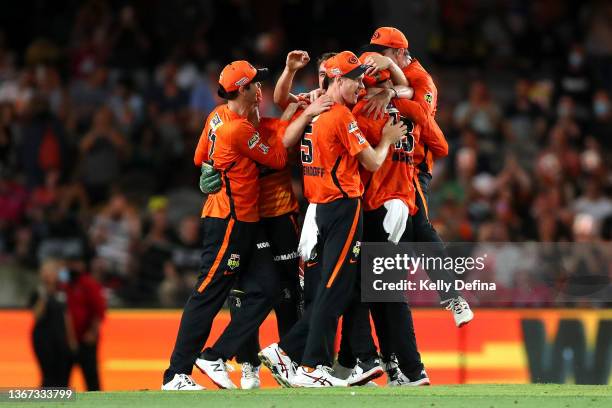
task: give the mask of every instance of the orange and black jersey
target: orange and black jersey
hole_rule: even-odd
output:
[[[363,193],[363,187],[359,174],[359,167],[358,158],[354,157],[369,146],[349,108],[340,104],[333,104],[329,110],[314,118],[306,128],[301,141],[300,154],[303,168],[304,190],[304,196],[311,203],[328,203],[343,198],[351,198],[360,197]]]
[[[282,170],[277,170],[259,165],[259,184],[260,188],[259,199],[259,213],[260,217],[265,218],[274,217],[290,213],[298,212],[299,207],[292,186],[290,167],[286,166]],[[282,144],[282,137],[286,128],[287,123],[274,118],[261,118],[259,125],[257,129],[264,143],[271,144]],[[273,142],[271,139],[279,139]]]
[[[203,131],[200,137],[194,156],[194,163],[199,167],[203,161],[210,161],[216,170],[220,171],[222,175],[222,187],[219,192],[208,195],[202,211],[202,217],[225,218],[230,215],[240,221],[255,222],[259,220],[259,171],[257,163],[273,169],[283,169],[287,162],[287,153],[285,148],[278,142],[277,138],[271,138],[269,144],[264,142],[258,132],[248,120],[231,111],[225,103],[214,109],[208,117]]]
[[[428,125],[429,118],[415,102],[406,100],[394,99],[392,104],[387,107],[384,117],[376,120],[365,115],[363,108],[367,101],[363,99],[357,103],[353,109],[359,127],[370,144],[376,146],[381,141],[382,131],[390,116],[396,124],[400,120],[405,123],[408,129],[408,134],[395,144],[389,147],[389,151],[381,167],[373,173],[361,168],[362,181],[365,186],[363,201],[364,211],[369,211],[377,209],[390,199],[400,199],[409,207],[411,215],[417,212],[415,201],[415,191],[411,181],[414,173],[413,158],[415,146],[419,141],[419,135],[424,124]],[[396,103],[401,106],[401,110],[396,107]]]
[[[403,69],[405,75],[414,91],[413,101],[417,103],[434,119],[437,107],[437,98],[438,94],[437,89],[430,75],[415,58],[407,67]],[[414,159],[418,171],[432,172],[434,159],[448,155],[448,144],[443,134],[435,122],[431,128],[431,132],[424,132],[421,138],[421,142],[415,146]]]

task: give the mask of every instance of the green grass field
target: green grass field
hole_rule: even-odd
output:
[[[252,391],[237,390],[233,391],[215,390],[196,392],[172,392],[150,391],[78,393],[75,401],[59,403],[1,403],[0,408],[12,406],[19,407],[47,407],[64,406],[69,408],[86,407],[119,407],[140,408],[169,407],[173,408],[186,407],[243,407],[273,408],[296,407],[322,408],[331,407],[379,407],[388,408],[392,407],[465,408],[479,407],[494,408],[513,407],[562,408],[585,407],[612,407],[612,386],[595,386],[547,385],[483,385],[439,386],[412,388],[373,388],[295,389],[271,389]]]

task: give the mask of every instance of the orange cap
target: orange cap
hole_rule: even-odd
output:
[[[383,70],[379,71],[372,75],[368,75],[364,76],[363,82],[365,86],[370,87],[374,86],[378,83],[388,80],[391,76],[389,70]],[[365,60],[371,55],[379,53],[371,52],[364,52],[359,58],[363,65],[365,64]]]
[[[325,61],[324,65],[326,70],[326,75],[330,78],[342,77],[355,78],[359,76],[366,71],[368,67],[360,62],[356,55],[350,51],[343,51]]]
[[[232,92],[238,90],[239,86],[244,86],[253,81],[258,81],[266,78],[268,73],[268,68],[258,69],[254,68],[250,63],[244,60],[240,60],[238,61],[234,61],[224,67],[219,77],[219,84],[224,92]]]
[[[380,45],[389,48],[408,48],[409,44],[407,39],[403,33],[399,30],[395,28],[391,27],[379,27],[374,33],[371,38],[370,44]]]

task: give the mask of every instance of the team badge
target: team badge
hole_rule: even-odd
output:
[[[213,132],[217,130],[223,123],[223,122],[217,112],[213,117],[210,122],[211,128]]]
[[[248,140],[248,145],[249,149],[253,149],[256,146],[260,139],[258,132],[255,132],[253,136]]]
[[[240,265],[240,255],[238,254],[231,254],[229,259],[228,260],[227,264],[230,269],[233,270],[236,268],[238,268]]]
[[[352,250],[353,256],[356,258],[358,258],[360,254],[361,246],[361,242],[357,240]]]
[[[431,105],[433,102],[433,97],[432,93],[429,92],[424,95],[424,99],[427,103]]]

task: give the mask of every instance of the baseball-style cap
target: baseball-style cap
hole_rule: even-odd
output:
[[[399,30],[393,27],[379,27],[374,33],[371,38],[370,44],[380,45],[389,48],[397,48],[395,49],[404,48],[408,49],[409,44],[407,39],[403,33]]]
[[[326,75],[330,78],[345,77],[353,79],[358,77],[366,71],[368,67],[360,62],[356,55],[350,51],[343,51],[328,59],[325,63]]]
[[[238,90],[240,86],[244,86],[254,81],[257,82],[265,79],[269,76],[269,72],[267,68],[257,69],[252,66],[248,61],[242,60],[234,61],[224,67],[219,77],[219,85],[220,85],[218,93],[220,97],[224,97],[224,94]]]
[[[366,87],[374,86],[378,83],[383,82],[390,79],[391,75],[389,70],[383,70],[379,71],[372,75],[364,75],[363,82]],[[371,52],[364,52],[359,58],[362,64],[365,64],[365,60],[371,55],[379,53]]]

